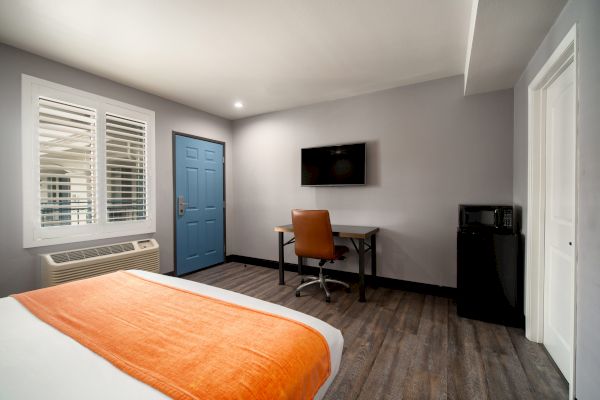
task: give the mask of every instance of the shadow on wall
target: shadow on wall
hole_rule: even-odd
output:
[[[380,148],[380,141],[370,141],[366,143],[366,162],[367,186],[381,186],[381,167],[382,161],[380,158],[381,153]]]
[[[398,232],[398,230],[380,229],[377,245],[378,249],[377,259],[378,269],[378,274],[389,277],[402,277],[406,280],[435,284],[440,280],[440,273],[433,263],[429,264],[423,261],[428,258],[419,259],[415,258],[408,249],[413,249],[412,254],[415,248],[426,247],[422,250],[437,254],[440,250],[434,241],[430,241],[424,242],[420,237],[412,237],[406,234]],[[418,275],[415,275],[415,271],[418,271]]]
[[[523,222],[523,208],[519,205],[514,204],[514,210],[515,214],[513,220],[516,226],[514,227],[516,228],[518,232],[522,232]]]
[[[310,206],[304,207],[307,209],[324,209],[329,210],[332,224],[359,225],[365,225],[367,226],[375,224],[370,216],[369,218],[364,210],[372,209],[375,201],[380,199],[373,197],[373,190],[381,189],[381,167],[382,161],[380,155],[380,141],[370,141],[366,143],[366,185],[306,187],[301,188],[311,197]],[[362,203],[366,206],[364,208],[360,207]]]
[[[377,238],[377,271],[380,276],[437,285],[454,286],[456,273],[455,232],[455,225],[451,224],[445,229],[440,229],[451,216],[454,221],[456,205],[452,205],[451,211],[439,206],[437,193],[444,193],[450,189],[439,188],[440,181],[423,182],[422,180],[415,181],[412,174],[404,168],[400,171],[393,170],[400,164],[394,158],[395,152],[385,152],[379,139],[367,142],[367,186],[329,187],[303,187],[295,199],[295,207],[309,209],[325,209],[330,211],[332,224],[375,226],[380,228]],[[337,238],[335,243],[347,246],[351,249],[345,260],[326,266],[332,269],[353,272],[358,272],[358,256],[350,240]],[[293,246],[286,246],[285,251],[286,262],[297,263]],[[384,160],[388,166],[386,177],[387,187],[382,186],[382,167]],[[368,252],[365,262],[365,273],[371,274],[371,258]],[[307,265],[317,266],[317,260],[306,260]],[[426,223],[422,223],[423,213],[427,213]],[[382,159],[382,152],[388,155],[389,160]]]
[[[425,243],[421,238],[402,234],[395,230],[381,228],[378,234],[377,245],[377,270],[378,276],[391,277],[404,277],[403,280],[422,282],[437,285],[440,279],[439,271],[434,268],[435,264],[424,262],[429,258],[418,259],[412,256],[406,249],[424,248],[433,253],[440,252],[434,241]],[[358,273],[358,255],[350,239],[335,238],[336,244],[348,246],[350,250],[345,260],[325,265],[325,268]],[[295,254],[293,245],[286,247],[285,260],[289,263],[297,263],[297,258]],[[371,258],[370,253],[366,253],[365,260],[365,274],[371,274]],[[304,265],[317,266],[318,260],[310,259],[304,259]]]

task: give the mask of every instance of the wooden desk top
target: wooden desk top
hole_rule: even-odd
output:
[[[353,226],[347,225],[332,225],[332,229],[334,236],[350,238],[366,239],[375,234],[379,231],[378,227]],[[282,232],[293,233],[293,224],[288,224],[286,225],[276,226],[274,229],[275,232]]]

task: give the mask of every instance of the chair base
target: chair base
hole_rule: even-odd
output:
[[[323,273],[322,268],[319,268],[319,276],[301,276],[301,283],[296,289],[295,293],[296,297],[300,297],[300,291],[305,288],[311,285],[318,283],[324,291],[326,296],[325,299],[328,304],[331,300],[330,293],[327,287],[327,283],[333,283],[341,285],[345,287],[348,292],[350,290],[350,286],[346,283],[338,280],[328,278],[327,279]]]

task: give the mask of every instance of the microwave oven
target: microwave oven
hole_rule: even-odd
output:
[[[514,232],[514,210],[513,206],[501,205],[459,205],[459,229],[464,230],[487,230],[499,232]]]

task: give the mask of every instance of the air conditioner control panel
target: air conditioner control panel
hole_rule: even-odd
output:
[[[148,239],[144,240],[139,240],[136,242],[139,249],[146,249],[153,248],[157,247],[157,243],[153,240],[151,239]]]

